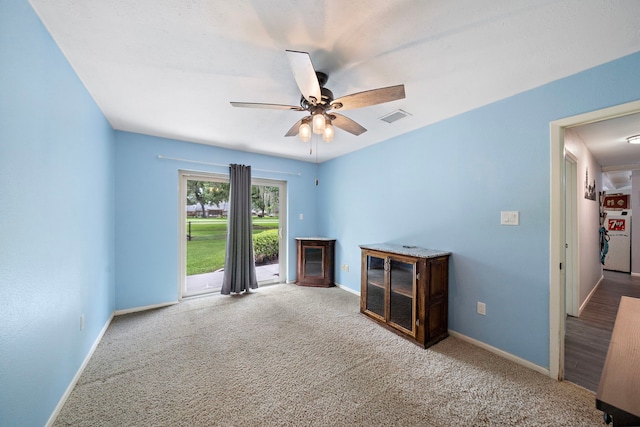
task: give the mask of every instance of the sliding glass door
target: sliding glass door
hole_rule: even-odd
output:
[[[227,175],[195,173],[180,171],[180,276],[179,285],[181,298],[220,291],[225,261],[229,197],[229,183]],[[284,280],[285,258],[280,259],[280,253],[285,254],[286,239],[282,238],[284,229],[285,183],[280,181],[253,179],[252,184],[252,204],[254,247],[258,284],[278,283]]]

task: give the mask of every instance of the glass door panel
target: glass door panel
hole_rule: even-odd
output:
[[[415,264],[390,259],[390,293],[389,322],[390,322],[410,332],[414,333],[415,317],[415,309],[413,296],[414,290]]]
[[[375,313],[384,319],[385,313],[385,259],[383,258],[367,255],[367,262],[366,303],[366,310]]]
[[[304,266],[305,270],[304,277],[323,277],[324,273],[323,268],[323,255],[324,247],[304,247]]]

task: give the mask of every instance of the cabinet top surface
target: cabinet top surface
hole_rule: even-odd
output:
[[[623,296],[620,301],[608,351],[596,395],[596,403],[600,401],[613,406],[636,416],[640,417],[640,403],[637,398],[640,387],[640,382],[637,375],[630,375],[631,372],[636,373],[640,364],[640,341],[637,336],[640,329],[640,299],[631,297]]]
[[[451,252],[441,251],[442,250],[427,249],[415,246],[407,246],[395,244],[381,243],[369,244],[360,245],[360,249],[366,249],[392,253],[400,255],[404,255],[425,258],[433,258],[451,255]]]
[[[337,240],[335,238],[321,237],[297,237],[294,239],[299,240],[319,241],[333,241]]]

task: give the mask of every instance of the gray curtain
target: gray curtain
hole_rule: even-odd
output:
[[[251,166],[230,164],[230,199],[226,254],[222,288],[221,293],[227,295],[234,293],[247,292],[258,287],[256,276],[252,235],[251,171]]]

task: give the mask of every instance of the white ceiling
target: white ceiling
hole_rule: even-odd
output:
[[[640,1],[582,0],[272,0],[29,0],[112,126],[116,129],[316,162],[330,159],[640,50]],[[343,113],[369,130],[358,137],[337,129],[333,143],[322,143],[315,154],[309,156],[309,145],[283,136],[303,112],[232,108],[229,101],[298,105],[300,94],[290,70],[285,49],[309,52],[316,70],[329,74],[328,86],[337,98],[355,92],[404,83],[407,98]],[[412,115],[390,125],[378,119],[399,108]]]
[[[609,193],[631,189],[631,170],[640,170],[640,145],[626,143],[626,139],[631,136],[640,134],[640,113],[620,117],[578,126],[571,129],[585,145],[602,167],[605,175],[603,185],[605,190]]]

